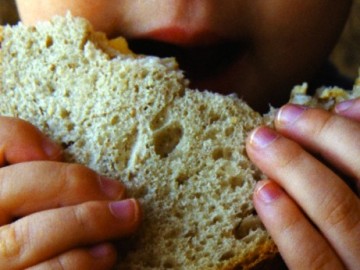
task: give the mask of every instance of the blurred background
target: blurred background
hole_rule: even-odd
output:
[[[354,0],[354,4],[352,12],[346,27],[341,38],[336,47],[332,55],[331,54],[331,59],[343,74],[351,78],[356,78],[358,75],[360,64],[360,0]],[[14,24],[18,21],[18,17],[15,5],[13,0],[0,0],[0,24]]]

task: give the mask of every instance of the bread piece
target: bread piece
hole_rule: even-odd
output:
[[[128,248],[122,255],[119,269],[248,269],[277,252],[275,246],[256,215],[252,202],[252,193],[256,182],[262,175],[249,160],[245,152],[245,139],[249,131],[263,122],[263,118],[238,98],[188,89],[187,82],[174,59],[128,54],[123,54],[114,49],[103,34],[94,32],[87,21],[67,15],[39,24],[35,27],[26,27],[21,24],[3,29],[0,55],[1,61],[0,114],[18,117],[28,120],[64,147],[67,161],[83,163],[103,174],[120,179],[127,185],[129,196],[134,196],[140,200],[144,209],[144,220],[138,234],[127,243]]]
[[[295,86],[291,92],[291,94],[289,102],[294,104],[305,105],[311,107],[315,107],[320,108],[331,111],[333,110],[336,104],[346,100],[353,99],[360,97],[360,78],[356,80],[353,90],[346,90],[336,86],[330,87],[322,87],[316,90],[315,94],[311,96],[307,94],[308,88],[308,84],[304,83],[300,85]]]

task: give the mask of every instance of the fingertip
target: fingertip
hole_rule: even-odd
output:
[[[41,130],[36,127],[29,122],[18,118],[4,117],[0,117],[0,164],[13,164],[27,161],[42,160],[53,160],[60,161],[62,158],[62,148],[53,142],[42,133]]]
[[[41,142],[40,146],[42,149],[45,155],[51,160],[55,161],[59,161],[63,159],[63,149],[58,145],[48,138],[46,137],[44,137]]]
[[[356,98],[358,99],[352,99],[341,102],[336,105],[334,109],[335,113],[339,115],[347,117],[354,120],[360,121],[360,98]]]
[[[265,148],[274,142],[279,136],[279,134],[274,130],[270,128],[265,126],[261,126],[252,131],[248,138],[247,143],[250,148],[255,149],[263,149]]]
[[[99,176],[99,179],[98,179],[101,190],[110,198],[113,199],[122,199],[126,197],[126,189],[124,185],[120,182],[109,178],[104,176]]]
[[[295,104],[291,104],[289,103],[280,108],[276,115],[275,120],[275,125],[278,127],[286,127],[290,126],[295,123],[308,108],[308,107],[300,105]]]
[[[351,110],[351,109],[355,104],[356,100],[352,99],[351,100],[347,100],[339,103],[335,106],[335,112],[339,114],[343,113],[347,113],[345,112]]]
[[[101,244],[91,247],[88,251],[91,256],[96,259],[106,259],[115,262],[116,260],[117,254],[116,250],[112,245],[107,243],[102,243],[104,244]]]
[[[94,267],[94,269],[113,269],[117,261],[118,254],[115,248],[112,244],[107,243],[103,243],[92,247],[88,250],[90,256],[94,259],[94,263],[91,269]]]
[[[254,200],[267,205],[272,203],[280,198],[285,193],[283,189],[275,182],[271,180],[267,179],[268,180],[263,180],[258,182],[256,185],[254,192]]]
[[[138,227],[140,223],[142,215],[140,204],[136,199],[126,199],[128,200],[124,200],[112,202],[109,203],[109,208],[111,213],[117,220],[121,221],[123,226],[124,226],[124,234],[126,235],[132,233],[137,230]]]

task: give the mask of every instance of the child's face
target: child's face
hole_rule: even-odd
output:
[[[91,0],[17,0],[22,19],[27,23],[32,23],[37,20],[47,18],[54,14],[64,14],[68,8],[75,15],[81,15],[92,21],[96,29],[107,32],[109,36],[122,35],[134,41],[133,48],[139,48],[140,52],[172,55],[177,56],[181,67],[186,70],[195,87],[205,87],[221,92],[236,92],[255,107],[260,108],[269,101],[277,105],[276,100],[285,101],[279,97],[289,91],[294,83],[299,83],[310,78],[326,59],[338,36],[347,17],[352,0],[225,0],[220,2],[216,0],[111,0],[104,1]],[[165,42],[167,44],[136,42],[143,39]],[[167,46],[172,44],[177,46]]]

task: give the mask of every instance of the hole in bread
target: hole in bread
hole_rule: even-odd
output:
[[[183,131],[179,123],[174,123],[170,125],[155,133],[154,138],[154,145],[156,154],[163,158],[167,157],[169,154],[173,152],[176,147],[179,143],[183,135]]]
[[[203,113],[207,108],[207,105],[205,104],[200,104],[198,107],[199,112]]]
[[[221,116],[218,114],[214,112],[211,112],[210,115],[210,120],[209,118],[210,124],[213,124],[221,119]]]
[[[66,125],[66,128],[69,133],[71,131],[74,130],[75,127],[73,123],[70,123]]]
[[[216,217],[212,218],[211,223],[211,225],[213,225],[217,223],[222,221],[222,217],[220,216],[214,216]]]
[[[45,44],[46,48],[50,48],[54,43],[53,38],[51,36],[47,36],[45,42]]]
[[[231,137],[229,136],[233,135],[234,131],[234,128],[232,127],[227,127],[225,130],[225,136],[227,137]]]
[[[186,183],[189,178],[187,174],[183,173],[180,173],[176,178],[176,180],[175,180],[178,184],[180,186]]]
[[[118,115],[116,115],[112,117],[110,121],[111,126],[112,125],[117,125],[115,124],[119,123],[120,119]]]
[[[221,255],[220,260],[221,261],[229,260],[230,259],[234,257],[235,255],[233,251],[229,251],[225,252],[225,253]]]
[[[236,189],[236,187],[242,187],[244,183],[244,181],[242,177],[240,176],[234,176],[230,178],[229,181],[232,189]]]
[[[246,216],[251,216],[249,215],[256,216],[257,216],[257,213],[252,204],[247,203],[243,203],[245,204],[242,204],[239,210],[240,210],[236,215],[236,217],[240,218]]]
[[[239,240],[243,240],[246,237],[253,231],[254,231],[262,226],[261,222],[257,216],[247,216],[234,228],[233,233],[235,238]]]
[[[64,108],[61,108],[59,113],[60,117],[64,119],[69,117],[70,113],[69,111]]]
[[[63,149],[66,149],[72,146],[75,142],[71,141],[67,142],[63,142],[61,145]]]
[[[214,160],[224,159],[227,160],[231,160],[232,158],[232,149],[228,148],[218,148],[213,151],[212,156]]]

